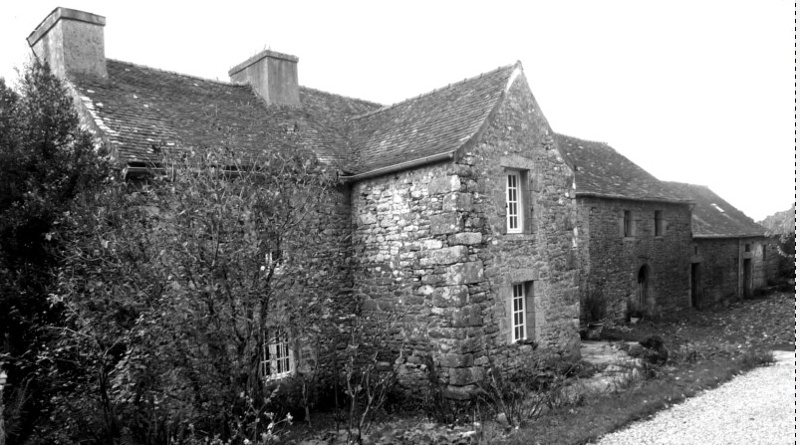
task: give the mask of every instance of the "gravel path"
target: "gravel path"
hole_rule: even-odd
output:
[[[759,368],[736,378],[716,389],[705,392],[669,409],[656,414],[652,419],[636,423],[625,429],[605,436],[597,443],[603,445],[673,444],[678,445],[700,444],[704,445],[727,444],[763,444],[774,445],[795,443],[795,403],[794,352],[775,351],[776,362],[774,366]]]

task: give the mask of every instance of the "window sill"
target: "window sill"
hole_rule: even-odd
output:
[[[501,235],[501,239],[505,241],[530,241],[535,240],[536,235],[531,233],[508,233]]]
[[[266,384],[279,383],[294,376],[294,372],[292,371],[282,373],[265,377],[264,376],[264,381]]]

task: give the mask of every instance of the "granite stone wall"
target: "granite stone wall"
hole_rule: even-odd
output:
[[[750,237],[746,238],[694,238],[691,262],[696,265],[695,270],[699,275],[699,288],[696,292],[695,305],[699,308],[710,308],[727,305],[733,301],[750,296],[758,290],[767,287],[776,279],[779,255],[773,241],[765,237]],[[749,260],[752,278],[750,284],[746,283],[745,267],[749,263],[745,260]]]
[[[699,289],[695,291],[696,295],[694,305],[701,309],[710,308],[720,305],[724,305],[733,300],[737,299],[739,294],[739,265],[740,261],[739,248],[739,240],[735,238],[730,239],[696,238],[693,243],[691,262],[696,265],[695,269],[699,276]]]
[[[581,282],[581,322],[591,322],[593,307],[599,301],[600,309],[595,311],[611,319],[624,319],[634,311],[640,311],[645,314],[655,314],[687,307],[691,304],[690,283],[691,214],[689,206],[682,204],[589,197],[578,197],[579,221],[579,247],[584,278]],[[629,211],[632,217],[632,234],[624,235],[624,211]],[[658,209],[662,214],[660,235],[656,235],[655,213]]]
[[[365,309],[375,314],[375,320],[388,319],[390,313],[401,313],[405,322],[396,336],[396,345],[405,349],[405,362],[401,369],[401,384],[411,393],[427,390],[429,365],[445,385],[448,397],[470,397],[491,362],[510,373],[521,363],[521,354],[531,353],[535,347],[578,353],[578,320],[577,267],[573,236],[576,218],[571,172],[555,151],[550,130],[523,77],[519,76],[477,137],[456,153],[454,161],[416,168],[360,181],[352,186],[354,265],[354,296],[363,301]],[[505,234],[505,183],[508,170],[522,171],[525,229],[522,234]],[[511,339],[511,285],[524,284],[528,290],[528,339],[516,344]]]

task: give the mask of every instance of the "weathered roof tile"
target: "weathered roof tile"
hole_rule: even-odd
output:
[[[360,173],[430,156],[457,150],[479,130],[502,95],[513,72],[520,65],[516,64],[503,67],[408,100],[354,118],[351,122],[350,135],[354,152],[356,156],[353,168],[353,173]]]
[[[692,231],[694,237],[703,238],[713,238],[759,236],[765,235],[767,229],[757,223],[716,194],[706,186],[675,182],[664,182],[677,193],[691,200],[695,203],[692,213]]]
[[[244,153],[280,147],[312,149],[323,161],[339,164],[346,158],[349,149],[345,133],[346,119],[379,108],[378,104],[344,97],[300,86],[301,107],[267,106],[249,87],[188,76],[113,60],[107,60],[108,81],[78,75],[71,79],[83,101],[101,122],[111,144],[128,164],[144,163],[158,160],[157,149],[161,145],[200,148],[214,146],[234,147]]]
[[[677,194],[669,187],[605,143],[583,140],[565,135],[557,134],[556,139],[559,151],[567,164],[575,170],[576,184],[578,194],[599,196],[624,199],[686,202],[685,198]]]

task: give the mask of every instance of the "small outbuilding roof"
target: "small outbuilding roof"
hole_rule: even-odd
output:
[[[687,202],[688,200],[676,193],[672,189],[605,143],[584,140],[560,134],[556,134],[556,140],[559,151],[567,164],[575,171],[576,191],[578,195],[637,200],[677,202]]]
[[[678,193],[695,203],[692,213],[692,228],[693,236],[697,238],[720,238],[762,236],[766,234],[767,230],[723,199],[706,186],[676,182],[664,182]]]

